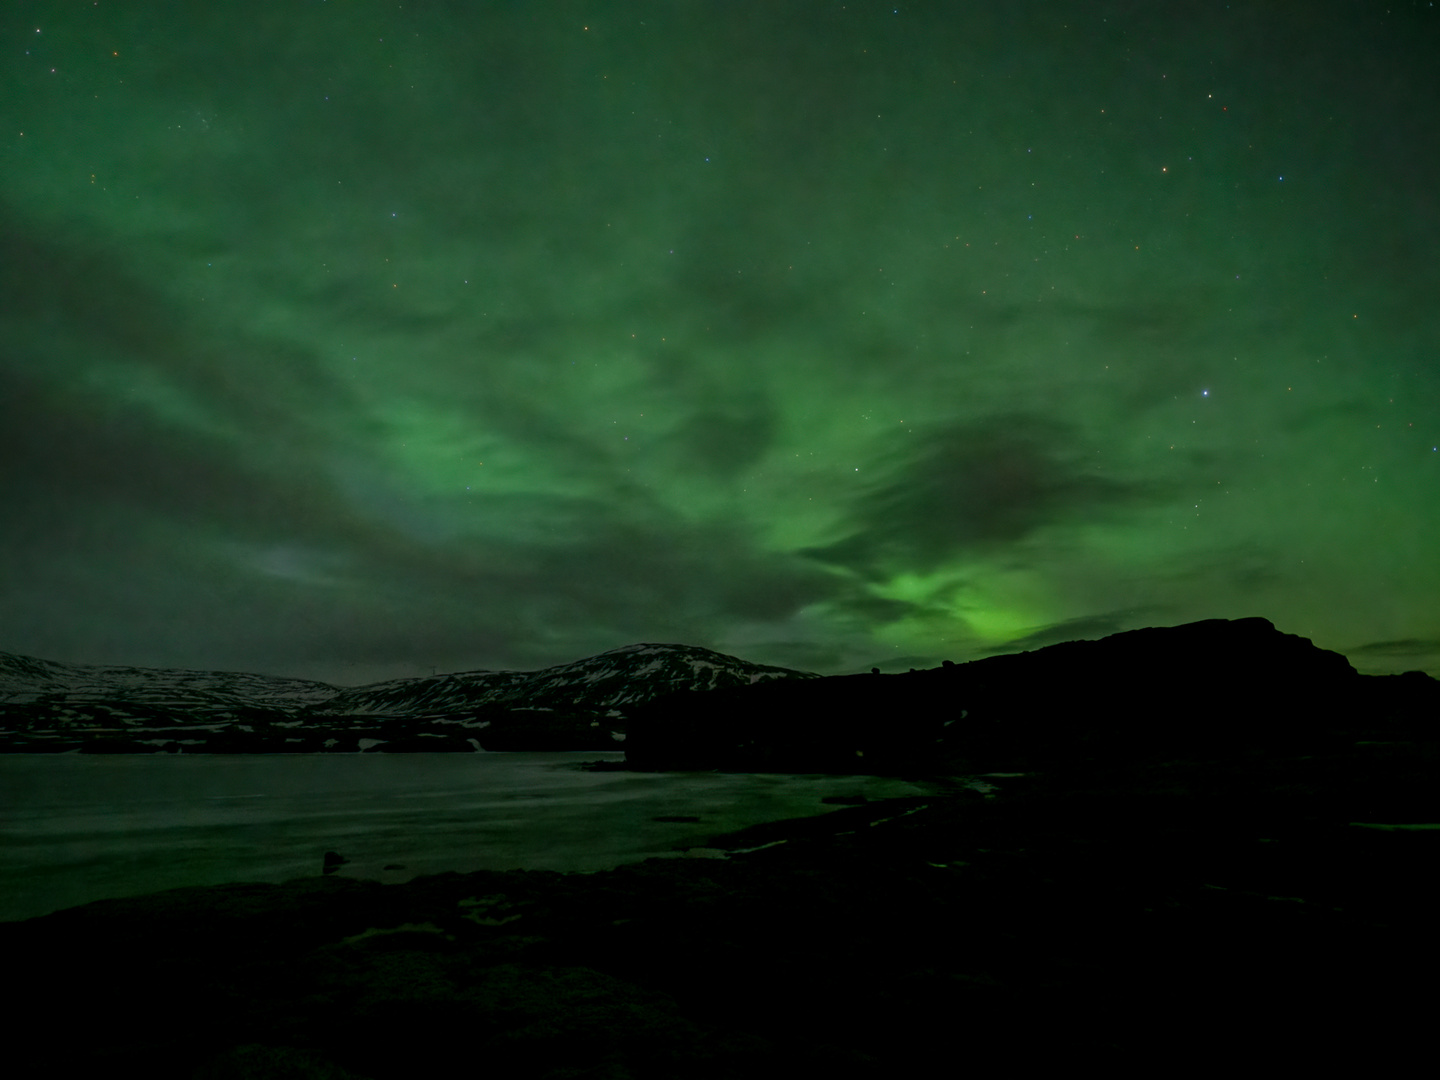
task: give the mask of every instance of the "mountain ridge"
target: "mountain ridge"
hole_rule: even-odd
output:
[[[814,678],[812,673],[755,663],[697,646],[637,642],[572,662],[527,672],[476,670],[342,687],[310,680],[232,672],[71,664],[0,652],[0,752],[286,752],[370,750],[617,749],[614,728],[624,709],[679,690],[706,690],[780,678]]]
[[[899,674],[820,675],[751,662],[696,646],[637,642],[572,662],[527,672],[476,670],[342,687],[311,681],[240,673],[72,665],[0,652],[0,752],[216,753],[527,750],[625,750],[629,767],[852,772],[962,769],[979,756],[999,754],[1014,761],[1138,745],[1215,746],[1228,740],[1282,742],[1323,730],[1363,732],[1365,713],[1419,720],[1440,713],[1440,684],[1423,674],[1361,676],[1345,657],[1251,616],[1145,628]]]
[[[1423,727],[1440,719],[1440,683],[1421,672],[1389,676],[1362,675],[1339,653],[1319,648],[1306,638],[1281,632],[1267,618],[1249,617],[1144,628],[900,674],[832,675],[801,685],[780,684],[656,698],[634,710],[625,748],[628,762],[636,768],[959,773],[975,768],[1029,768],[1041,762],[1102,759],[1137,754],[1203,754],[1350,739],[1389,738],[1372,732]]]

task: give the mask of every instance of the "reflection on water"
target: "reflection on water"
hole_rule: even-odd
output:
[[[281,881],[320,873],[324,851],[337,850],[348,859],[338,874],[394,882],[433,872],[513,868],[592,871],[704,844],[707,837],[762,822],[822,812],[825,796],[864,794],[872,799],[925,792],[923,785],[885,778],[749,774],[587,772],[577,762],[623,759],[623,753],[541,753],[398,755],[0,755],[0,920],[25,918],[101,898],[126,896],[182,886],[242,881]]]

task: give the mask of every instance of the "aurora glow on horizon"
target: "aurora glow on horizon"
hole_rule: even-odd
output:
[[[819,672],[922,666],[1141,626],[1256,614],[1347,655],[1361,671],[1440,670],[1440,66],[1440,11],[1427,4],[959,3],[190,3],[9,3],[0,17],[0,649],[73,662],[250,670],[352,683],[439,670],[545,667],[637,641],[679,642]]]

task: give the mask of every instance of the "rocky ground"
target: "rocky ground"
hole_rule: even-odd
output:
[[[320,876],[283,885],[234,885],[99,903],[0,928],[13,1003],[5,1018],[14,1076],[416,1077],[462,1068],[491,1077],[757,1077],[805,1071],[821,1077],[889,1077],[974,1068],[1081,1068],[1151,1075],[1209,1067],[1271,1070],[1354,1064],[1384,1076],[1428,1048],[1438,941],[1433,916],[1440,830],[1370,826],[1440,822],[1435,776],[1440,740],[1412,739],[1344,745],[1296,757],[1241,749],[1219,756],[1062,765],[994,781],[998,790],[869,803],[715,839],[714,849],[583,876],[538,872],[446,874],[392,886]]]

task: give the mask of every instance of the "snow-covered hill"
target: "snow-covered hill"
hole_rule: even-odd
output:
[[[779,678],[814,677],[806,673],[757,664],[690,645],[636,644],[540,671],[481,671],[389,681],[349,689],[312,681],[239,673],[66,664],[0,652],[0,752],[52,752],[79,749],[115,752],[145,752],[161,749],[197,752],[247,752],[363,749],[376,745],[391,749],[474,749],[484,741],[506,749],[613,747],[612,732],[624,729],[624,709],[679,690],[708,690]]]
[[[60,696],[69,701],[134,701],[183,707],[192,705],[210,708],[227,705],[301,706],[328,700],[340,689],[322,682],[244,673],[69,664],[0,652],[0,704],[28,703]]]
[[[310,710],[313,715],[428,715],[496,705],[528,709],[558,709],[617,715],[623,706],[638,704],[680,690],[702,691],[788,677],[813,677],[806,673],[757,664],[698,647],[669,644],[633,644],[572,663],[531,672],[478,671],[384,682],[341,691]]]

